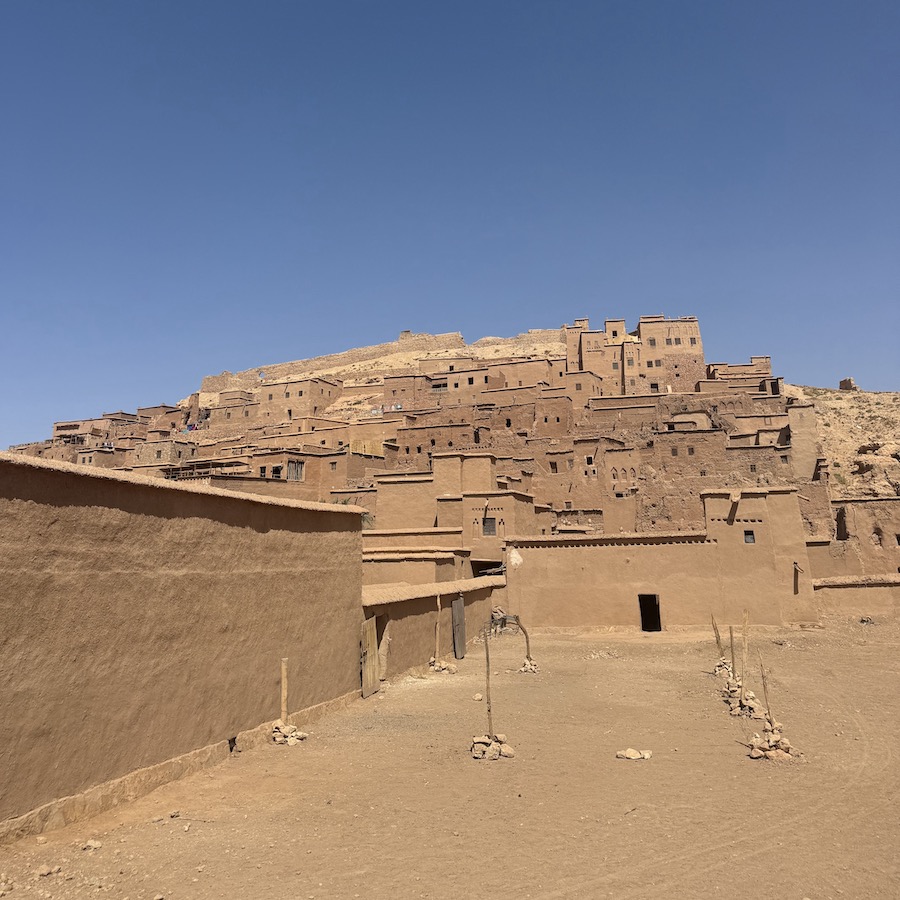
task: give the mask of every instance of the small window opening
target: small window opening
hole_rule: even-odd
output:
[[[638,597],[641,621],[641,630],[645,632],[661,632],[661,619],[658,595],[639,594]]]
[[[755,534],[753,530],[744,530],[744,544],[755,544]]]

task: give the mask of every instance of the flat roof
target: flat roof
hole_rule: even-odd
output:
[[[0,452],[0,462],[24,468],[51,470],[87,478],[120,483],[128,483],[161,490],[216,496],[239,501],[261,503],[267,505],[323,512],[362,515],[368,511],[357,506],[275,498],[252,494],[245,494],[194,484],[190,484],[115,470],[101,470],[86,468],[80,465]],[[162,465],[147,468],[169,468]]]

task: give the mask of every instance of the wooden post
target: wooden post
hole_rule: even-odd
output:
[[[287,725],[288,713],[288,677],[287,670],[288,658],[281,658],[281,720]]]
[[[774,729],[774,716],[770,708],[769,697],[767,687],[767,681],[765,669],[761,655],[761,652],[758,650],[763,688],[764,695],[766,706],[766,714],[769,722]]]
[[[749,611],[744,609],[742,631],[742,658],[741,681],[741,691],[740,698],[742,708],[745,704],[747,665],[749,633]]]
[[[530,651],[530,641],[529,636],[527,631],[520,621],[518,623],[519,627],[523,634],[525,638],[526,648],[526,660],[530,662],[532,659]]]
[[[486,684],[485,695],[488,725],[488,735],[493,741],[494,735],[492,720],[492,714],[490,684],[491,673],[490,668],[489,641],[489,626],[484,626],[483,632],[484,636],[486,667]]]
[[[712,626],[720,658],[724,659],[724,651],[720,633],[714,616],[711,612],[711,618]]]
[[[735,653],[733,626],[729,626],[731,656],[732,676],[733,681],[737,677],[735,655]]]
[[[440,660],[440,645],[441,623],[441,597],[439,593],[436,599],[437,617],[435,633],[435,652],[434,656],[436,665]]]

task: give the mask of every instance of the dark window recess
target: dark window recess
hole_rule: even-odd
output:
[[[672,448],[671,449],[671,454],[674,458],[678,456],[678,448],[674,447]]]
[[[836,511],[835,515],[836,533],[836,539],[842,541],[849,540],[850,535],[847,523],[847,512],[845,507],[839,507]]]
[[[693,456],[695,453],[695,451],[694,447],[688,446],[687,451],[689,456]]]
[[[490,517],[484,517],[482,521],[482,532],[484,536],[492,536],[496,535],[496,518]]]
[[[565,501],[564,506],[566,510],[571,510],[572,508],[572,502],[570,501]]]
[[[281,479],[282,475],[282,465],[272,466],[271,477],[277,479]]]
[[[691,346],[695,346],[697,342],[697,341],[696,337],[692,337],[691,336],[690,341]]]
[[[261,478],[265,478],[266,476],[266,471],[267,471],[265,466],[263,466],[259,468],[259,477]]]
[[[512,423],[511,420],[512,419],[507,418],[506,421],[506,428],[511,428]]]
[[[750,472],[753,473],[757,472],[757,465],[755,464],[750,464],[749,469]]]
[[[332,461],[331,463],[330,461],[330,467],[331,471],[336,471],[337,469],[337,463],[336,461]]]
[[[661,619],[658,595],[639,594],[638,597],[641,620],[641,625],[642,631],[649,632],[661,632]]]
[[[749,544],[755,544],[755,534],[753,530],[744,530],[744,543]]]

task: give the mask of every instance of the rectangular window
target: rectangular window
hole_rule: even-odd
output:
[[[266,471],[267,471],[265,466],[263,466],[259,468],[259,477],[261,478],[265,478],[266,476]]]
[[[565,501],[564,505],[566,510],[571,510],[572,508],[572,502],[570,501]]]
[[[290,391],[286,391],[284,397],[285,395],[285,399],[291,398],[290,397]]]
[[[569,470],[573,469],[574,465],[574,460],[572,459],[568,459],[567,462],[567,466]]]
[[[649,347],[654,348],[656,347],[656,339],[651,337],[650,339],[649,337],[648,343]]]
[[[694,447],[690,446],[687,449],[687,451],[689,456],[693,456],[694,455],[695,451]]]
[[[655,359],[655,367],[661,367],[661,360],[657,359],[656,361]]]
[[[650,385],[650,389],[652,393],[659,393],[659,384],[657,383],[651,383]]]
[[[470,377],[467,379],[468,385],[473,385],[474,383],[474,377]]]
[[[576,383],[575,386],[575,390],[577,391],[581,391],[582,389],[582,384],[580,383]]]
[[[753,530],[744,530],[744,543],[749,544],[755,544],[755,534]]]
[[[593,456],[591,455],[587,455],[589,456],[585,456],[585,464],[589,466],[593,466]]]
[[[627,358],[627,364],[630,368],[634,366],[634,360],[632,357],[628,357],[630,358]]]
[[[335,461],[331,461],[330,464],[330,470],[332,471],[336,471],[337,469],[337,462]]]
[[[653,368],[653,362],[652,360],[648,360],[647,363],[647,368]]]
[[[271,477],[277,479],[281,479],[282,475],[282,465],[272,466]]]
[[[270,393],[268,395],[268,400],[271,401],[273,400],[273,395],[274,394]]]
[[[162,457],[162,452],[161,450],[157,450],[156,453],[156,457],[157,459],[161,459]]]
[[[690,340],[690,344],[691,346],[695,346],[697,342],[697,341],[696,337],[691,337]]]
[[[558,472],[558,465],[556,461],[550,461],[549,466],[550,472],[554,474]]]
[[[612,330],[612,337],[614,338],[618,337],[618,331],[616,330]]]
[[[683,340],[679,337],[675,337],[674,341],[675,345],[681,345]]]
[[[496,535],[496,519],[492,517],[484,517],[482,521],[482,532],[484,536],[492,536]]]
[[[701,477],[705,477],[707,475],[707,471],[705,469],[701,469],[699,472],[699,474]]]
[[[304,461],[300,460],[289,460],[287,464],[287,480],[298,481],[303,480],[304,468]]]
[[[619,369],[619,365],[618,361],[613,361],[612,364],[612,368],[613,370],[617,370]]]
[[[781,463],[786,464],[788,463],[789,459],[787,455],[781,455],[780,458]]]
[[[668,337],[665,340],[665,342],[667,346],[671,346],[672,344],[672,338]]]
[[[757,465],[755,464],[750,464],[749,469],[750,473],[755,473],[757,470]]]
[[[674,458],[678,456],[678,448],[676,447],[672,447],[671,450],[671,454]]]

